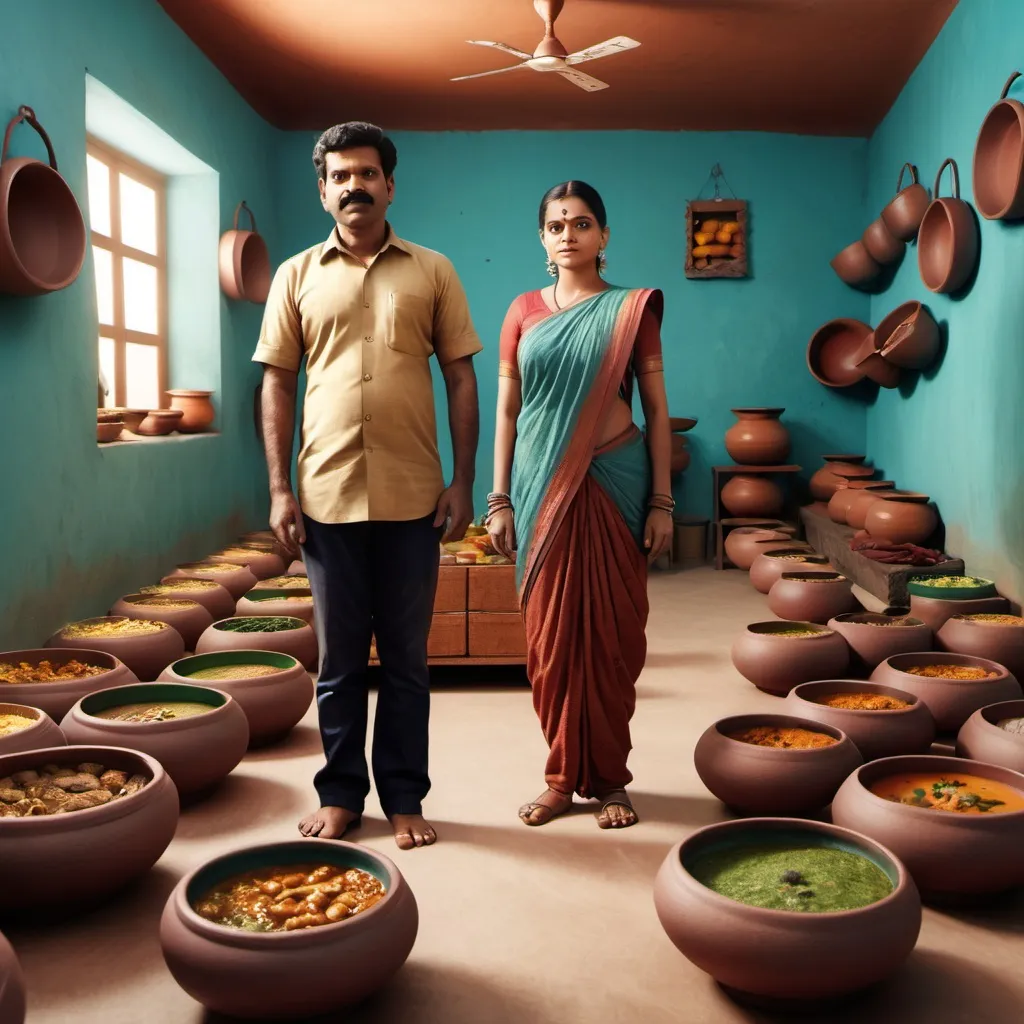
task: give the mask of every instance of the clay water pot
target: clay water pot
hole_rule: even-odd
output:
[[[671,447],[670,470],[671,474],[675,475],[684,472],[690,464],[691,458],[691,454],[687,447],[686,439],[680,434],[673,433],[671,436]]]
[[[161,621],[156,623],[162,627],[158,631],[135,635],[117,636],[88,636],[90,648],[110,654],[122,662],[143,682],[155,680],[164,667],[182,656],[185,649],[181,635],[172,627]],[[47,639],[46,646],[52,648],[81,649],[84,638],[66,635],[67,626]],[[134,617],[117,615],[86,619],[70,625],[79,625],[122,621]]]
[[[976,208],[987,219],[1013,219],[1024,215],[1024,115],[1024,104],[1017,100],[1007,99],[1008,92],[1021,73],[1016,71],[1008,79],[1000,95],[999,101],[990,109],[983,122],[976,143],[973,162],[973,190]]]
[[[258,233],[254,214],[243,200],[235,209],[232,229],[222,234],[219,245],[219,276],[222,289],[229,298],[263,304],[268,297],[272,275],[268,249],[264,240]],[[239,214],[243,209],[248,214],[251,224],[251,230],[239,230]]]
[[[264,579],[283,574],[285,570],[285,562],[281,557],[272,552],[242,548],[229,548],[211,555],[209,561],[227,562],[246,566],[257,579]]]
[[[312,626],[314,622],[314,607],[310,589],[274,589],[257,587],[238,601],[234,614],[241,617],[262,616],[278,616],[302,618]]]
[[[782,511],[784,503],[784,495],[780,486],[774,481],[764,476],[748,474],[736,474],[729,479],[722,488],[720,494],[721,502],[731,516],[746,517],[759,516],[776,516]]]
[[[70,744],[109,745],[143,752],[157,760],[169,774],[181,797],[190,797],[207,791],[221,781],[241,762],[249,743],[249,727],[244,711],[227,693],[210,687],[163,682],[120,687],[95,692],[81,699],[63,719],[61,727]],[[202,714],[156,722],[128,722],[97,717],[98,713],[117,706],[151,701],[185,701],[209,705],[210,710]]]
[[[1009,612],[1009,603],[1005,598],[997,596],[974,599],[956,600],[924,597],[910,594],[910,611],[912,615],[927,623],[934,633],[938,632],[946,621],[954,614],[964,614],[983,613],[1000,614]]]
[[[938,516],[927,495],[910,492],[892,493],[872,503],[865,513],[864,528],[872,538],[886,540],[896,544],[904,543],[921,544],[929,539],[938,525]]]
[[[162,578],[158,588],[142,587],[142,594],[194,601],[200,604],[209,611],[214,621],[232,616],[236,603],[227,588],[209,578],[172,576]],[[183,586],[182,583],[201,583],[205,585],[200,589]]]
[[[881,274],[882,267],[870,254],[862,240],[858,239],[843,249],[830,261],[830,265],[841,280],[852,287],[862,288],[871,285]]]
[[[895,654],[910,652],[924,652],[932,649],[933,637],[931,628],[921,620],[907,616],[893,616],[864,612],[851,612],[841,614],[830,619],[827,625],[845,639],[851,651],[851,669],[856,673],[871,673],[882,661]]]
[[[67,740],[58,725],[41,709],[21,704],[0,702],[0,715],[11,715],[31,719],[34,724],[0,737],[0,755],[67,744]]]
[[[999,728],[999,722],[1005,719],[1024,717],[1024,700],[1015,700],[991,704],[975,711],[958,732],[955,750],[956,756],[1001,766],[1019,772],[1024,772],[1024,736]]]
[[[186,650],[193,650],[200,635],[214,620],[209,610],[202,604],[191,598],[129,594],[119,599],[110,610],[110,615],[164,622],[173,627],[181,636]]]
[[[781,619],[807,621],[824,624],[837,615],[854,610],[859,604],[852,594],[850,579],[837,572],[796,571],[783,573],[772,587],[768,595],[768,604],[771,611]]]
[[[767,594],[773,585],[784,572],[807,569],[811,570],[826,571],[831,568],[826,557],[799,548],[785,547],[759,553],[750,568],[750,579],[752,584],[759,592]]]
[[[883,499],[894,493],[894,481],[870,481],[871,486],[856,487],[849,490],[845,499],[845,523],[856,530],[864,529],[867,512],[870,507],[875,501]]]
[[[87,250],[87,233],[81,210],[73,192],[58,171],[54,150],[49,138],[30,107],[22,105],[7,126],[0,151],[0,292],[22,296],[36,296],[65,288],[75,281],[80,272]],[[8,158],[7,154],[13,130],[22,120],[42,137],[48,156],[48,165],[30,157]]]
[[[856,680],[819,680],[802,684],[791,690],[786,699],[793,715],[832,726],[844,732],[855,745],[865,761],[902,754],[928,753],[936,733],[935,722],[926,704],[915,695],[889,686]],[[873,710],[833,707],[819,702],[825,698],[850,693],[866,693],[898,699],[907,703],[908,707],[889,710]]]
[[[136,792],[101,805],[62,814],[0,818],[0,877],[18,880],[16,885],[0,886],[0,915],[5,919],[21,919],[36,924],[41,914],[63,917],[104,903],[112,893],[125,887],[147,872],[163,854],[174,835],[179,815],[178,795],[169,776],[157,760],[136,750],[100,745],[76,745],[50,747],[0,756],[0,778],[51,764],[74,766],[84,763],[98,763],[110,769],[146,776],[150,781]]]
[[[1024,618],[1017,616],[1005,616],[1016,621],[1010,622],[993,621],[984,614],[955,614],[949,617],[937,632],[936,645],[940,650],[986,658],[1006,667],[1019,680],[1024,678]]]
[[[4,935],[0,932],[0,1020],[5,1024],[23,1024],[26,1011],[26,986],[25,979],[15,952]]]
[[[737,418],[737,422],[727,430],[725,437],[726,451],[738,465],[776,465],[783,464],[790,451],[790,439],[788,431],[779,420],[784,408],[733,408],[732,412]]]
[[[894,775],[925,773],[954,778],[960,773],[977,775],[1024,791],[1024,775],[992,764],[944,756],[904,755],[872,761],[857,769],[841,786],[832,805],[832,821],[881,842],[899,858],[913,877],[924,901],[941,903],[1000,892],[1024,883],[1024,859],[1019,854],[1024,841],[1024,810],[990,814],[958,814],[893,802],[870,792],[871,785]]]
[[[748,571],[759,554],[771,550],[778,550],[795,547],[791,533],[773,529],[763,529],[755,527],[739,527],[731,530],[726,534],[724,542],[724,551],[727,559],[736,567]]]
[[[857,364],[858,355],[864,342],[872,333],[870,325],[852,318],[839,318],[827,322],[816,331],[809,342],[806,359],[809,371],[821,383],[830,387],[847,387],[863,379],[865,373]]]
[[[290,617],[293,624],[292,628],[272,631],[249,631],[241,632],[228,627],[239,620],[237,616],[212,624],[202,635],[196,645],[195,654],[202,654],[238,650],[263,650],[292,656],[308,669],[314,670],[317,666],[318,650],[316,637],[308,622],[301,618]],[[240,618],[252,618],[255,623],[260,617],[246,617]]]
[[[931,314],[920,302],[912,301],[899,305],[879,323],[874,336],[880,355],[893,366],[920,371],[930,365],[938,354],[941,342],[938,326]]]
[[[213,391],[175,389],[166,391],[172,410],[180,410],[183,414],[177,425],[177,430],[182,433],[196,433],[208,431],[215,418],[215,412],[211,398]]]
[[[749,624],[735,639],[731,648],[731,658],[736,670],[759,689],[783,697],[796,685],[814,679],[843,677],[849,663],[849,649],[843,638],[832,630],[815,623],[775,620]],[[784,636],[785,630],[800,630],[810,632],[810,636]]]
[[[404,964],[415,942],[418,929],[418,909],[413,893],[392,860],[365,846],[334,840],[296,839],[233,850],[201,865],[181,879],[167,900],[160,922],[160,940],[166,965],[180,986],[193,998],[211,1010],[235,1018],[291,1021],[329,1014],[336,1020],[338,1012],[380,990]],[[382,882],[387,894],[374,906],[345,920],[309,928],[256,934],[213,923],[200,916],[192,907],[209,891],[231,877],[264,868],[313,863],[364,870]]]
[[[856,495],[865,491],[891,491],[893,487],[893,481],[878,481],[859,477],[845,480],[834,492],[827,506],[829,517],[835,522],[842,524],[848,523],[848,510]]]
[[[836,999],[878,982],[900,968],[914,948],[920,930],[922,914],[919,893],[907,870],[892,852],[865,836],[823,822],[764,817],[721,822],[700,828],[670,850],[657,875],[654,887],[654,904],[664,932],[685,957],[744,1002],[779,1003],[780,1019],[792,1019],[793,1004],[800,1001],[813,1008],[819,1001]],[[690,868],[703,853],[745,845],[762,847],[785,843],[798,847],[825,846],[861,855],[879,867],[893,883],[893,893],[866,907],[839,913],[795,913],[751,906],[716,893],[693,877]],[[809,969],[794,969],[794,964],[803,964]]]
[[[929,205],[921,224],[918,240],[918,260],[922,281],[932,292],[949,293],[958,291],[969,279],[977,263],[979,248],[979,231],[974,212],[968,203],[959,198],[959,183],[956,161],[948,157],[939,168],[933,193],[935,197]],[[952,167],[953,197],[939,197],[938,192],[942,173],[946,166]]]
[[[892,234],[881,217],[877,217],[864,231],[861,240],[869,255],[879,264],[883,266],[897,262],[905,252],[905,243]]]
[[[208,579],[218,583],[229,591],[232,598],[236,601],[256,585],[257,579],[245,564],[212,559],[204,561],[180,564],[169,576],[163,578],[164,582],[178,578],[191,578]]]
[[[853,478],[868,478],[874,475],[874,468],[863,465],[866,459],[865,455],[832,454],[821,456],[826,463],[810,477],[809,486],[812,495],[818,502],[828,502],[834,492],[845,480]]]
[[[905,163],[900,171],[896,194],[881,212],[880,218],[893,236],[901,241],[908,242],[914,239],[917,234],[930,200],[926,188],[919,183],[916,169],[911,163]],[[906,188],[902,187],[904,173],[909,169],[911,182]]]
[[[139,682],[137,676],[122,662],[111,654],[94,649],[74,648],[57,650],[49,648],[0,652],[0,661],[17,666],[24,662],[34,667],[47,660],[55,668],[65,665],[73,660],[103,670],[97,674],[59,681],[34,683],[0,684],[0,697],[16,697],[17,701],[42,710],[56,722],[60,721],[71,707],[83,696],[98,689]]]
[[[979,708],[1002,701],[1019,699],[1024,695],[1016,678],[1001,665],[988,659],[944,652],[913,652],[894,655],[879,664],[871,674],[871,680],[914,693],[928,705],[940,733],[956,733],[967,719]],[[944,665],[980,668],[995,675],[988,678],[976,679],[960,679],[923,676],[908,672],[908,668],[928,665]]]
[[[174,682],[191,685],[207,685],[207,681],[196,678],[194,674],[229,669],[243,673],[234,677],[211,680],[219,691],[229,694],[244,711],[248,724],[250,748],[262,746],[285,737],[302,718],[312,703],[315,691],[309,674],[296,659],[288,655],[259,650],[234,650],[190,657],[174,663],[161,673],[160,682]],[[252,667],[273,669],[268,674],[244,673]]]
[[[844,779],[863,762],[862,756],[846,734],[834,727],[786,714],[745,714],[725,718],[711,725],[698,740],[694,750],[694,762],[697,773],[708,790],[731,809],[741,813],[786,815],[810,813],[828,805]],[[831,736],[836,742],[828,746],[813,748],[773,748],[732,739],[733,734],[758,726],[807,729]]]

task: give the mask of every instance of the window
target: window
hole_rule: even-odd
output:
[[[167,333],[166,179],[157,172],[90,137],[87,144],[87,174],[91,236],[97,291],[99,363],[102,382],[106,387],[104,404],[108,407],[155,409],[164,405],[164,392],[167,386]]]

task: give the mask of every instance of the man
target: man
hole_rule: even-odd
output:
[[[264,365],[261,413],[271,492],[271,525],[277,538],[295,553],[300,544],[314,596],[321,656],[317,698],[326,764],[314,779],[321,807],[298,824],[303,835],[337,839],[359,824],[369,784],[365,755],[369,650],[374,635],[381,667],[372,751],[373,774],[381,804],[402,850],[434,843],[437,835],[420,811],[428,789],[429,680],[426,650],[437,580],[440,539],[461,538],[472,519],[472,488],[478,432],[478,401],[472,356],[481,350],[461,284],[448,258],[397,237],[386,218],[395,190],[396,148],[377,126],[353,121],[327,130],[312,153],[323,207],[337,222],[328,239],[287,260],[275,274],[254,359]],[[446,385],[454,460],[452,483],[445,489],[437,447],[434,403],[429,357],[436,354]],[[307,374],[296,500],[290,474],[297,374],[304,356]]]

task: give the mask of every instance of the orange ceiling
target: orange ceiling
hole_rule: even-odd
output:
[[[543,36],[543,25],[529,0],[158,0],[259,114],[281,129],[319,130],[346,119],[372,120],[390,130],[582,129],[755,130],[866,137],[878,124],[956,4],[956,0],[567,0],[554,30],[570,53],[621,34],[635,38],[641,47],[576,66],[610,84],[604,91],[586,92],[557,75],[527,70],[453,83],[447,79],[515,64],[517,57],[465,43],[467,39],[499,40],[531,54]]]

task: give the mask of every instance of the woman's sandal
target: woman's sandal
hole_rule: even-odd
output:
[[[563,794],[549,788],[534,801],[523,805],[518,812],[519,816],[524,823],[530,826],[540,826],[565,813],[571,808],[573,801],[571,794]],[[539,810],[548,812],[539,819],[532,819],[530,815]]]
[[[611,792],[602,797],[601,807],[596,816],[599,827],[603,829],[616,829],[630,827],[638,822],[638,817],[625,790],[619,789]],[[632,816],[632,821],[626,821],[621,824],[616,824],[607,816],[606,811],[610,806],[620,806],[628,809]]]

